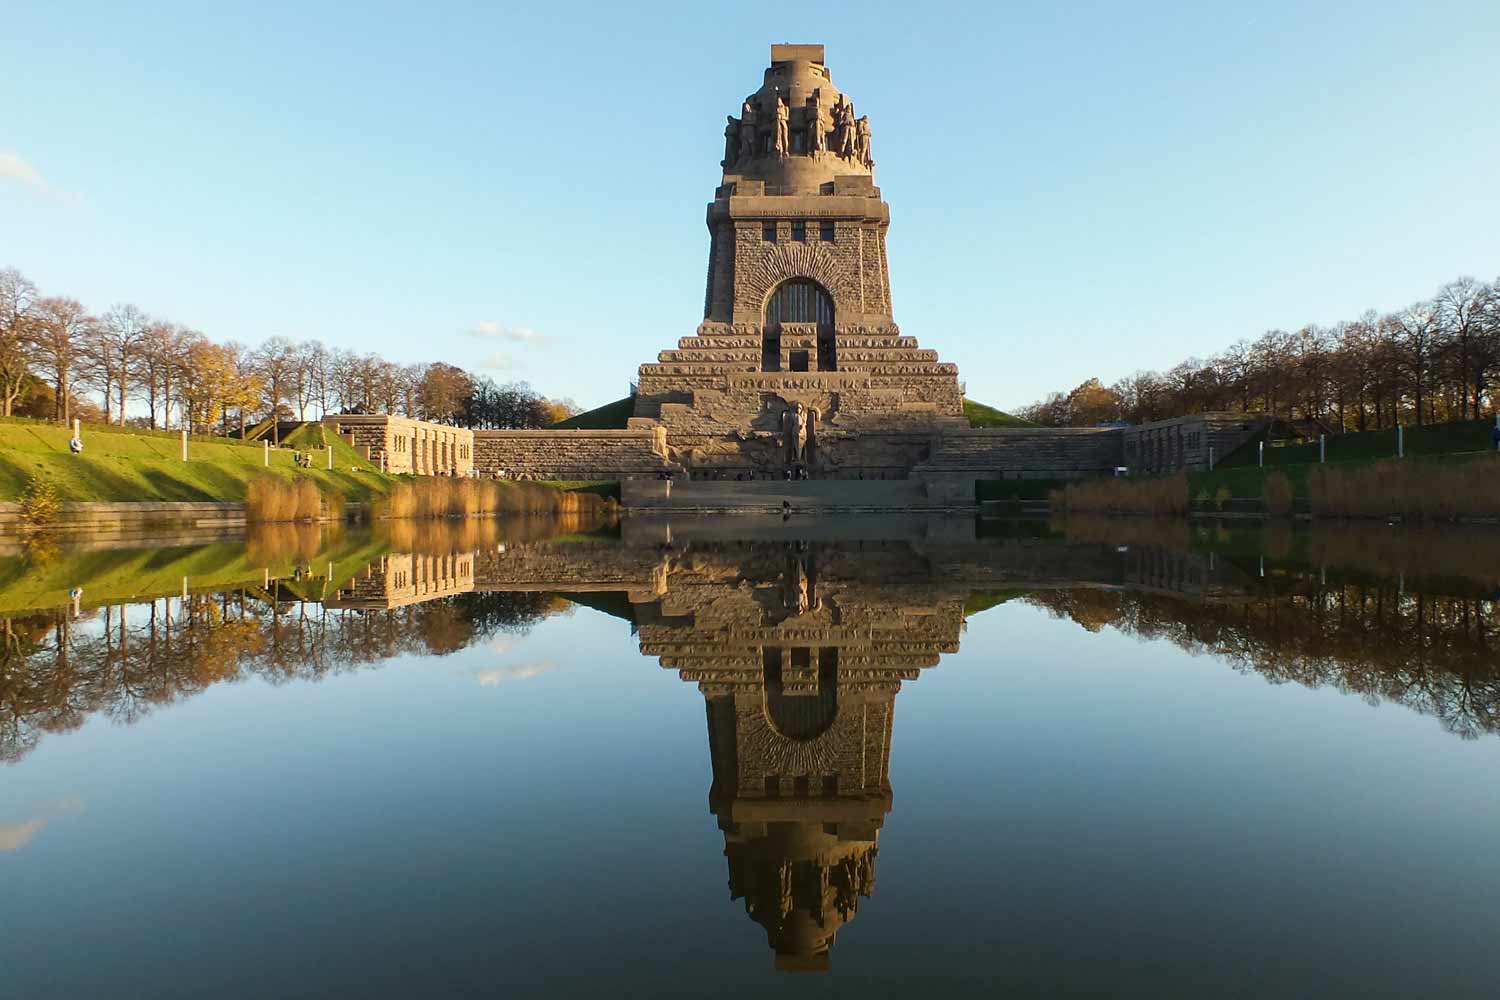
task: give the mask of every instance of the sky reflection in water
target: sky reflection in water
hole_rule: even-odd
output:
[[[551,995],[615,990],[672,995],[987,993],[1269,995],[1487,995],[1497,969],[1487,942],[1496,917],[1500,678],[1494,653],[1500,539],[1492,532],[1260,529],[1236,533],[1129,522],[1006,525],[848,518],[825,522],[627,521],[622,531],[529,525],[400,528],[377,535],[285,532],[208,545],[0,555],[0,616],[7,640],[0,683],[1,984],[13,996]]]

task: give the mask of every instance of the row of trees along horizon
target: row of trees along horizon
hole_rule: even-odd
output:
[[[201,332],[150,315],[133,305],[121,304],[95,315],[74,297],[40,295],[35,285],[15,268],[0,269],[0,417],[21,416],[68,421],[73,418],[154,429],[180,426],[194,433],[226,434],[267,418],[304,420],[341,413],[387,413],[469,428],[543,428],[580,411],[575,402],[544,398],[524,382],[501,383],[443,362],[401,365],[376,356],[329,347],[316,340],[296,342],[274,336],[255,346],[214,342]],[[127,416],[128,401],[145,411]],[[84,396],[97,393],[98,405]]]
[[[1498,409],[1492,382],[1500,373],[1500,277],[1490,284],[1463,276],[1442,286],[1433,297],[1392,313],[1367,312],[1356,319],[1327,326],[1307,325],[1295,331],[1273,330],[1253,341],[1241,340],[1208,359],[1191,357],[1165,372],[1141,371],[1107,386],[1094,377],[1067,393],[1056,392],[1019,410],[1018,415],[1044,426],[1091,426],[1111,422],[1140,423],[1211,411],[1245,412],[1322,421],[1337,433],[1480,418]]]

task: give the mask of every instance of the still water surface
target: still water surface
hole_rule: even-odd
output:
[[[284,531],[227,541],[0,551],[0,995],[17,997],[438,995],[873,996],[897,995],[1492,996],[1500,963],[1492,943],[1500,912],[1500,608],[1500,534],[1383,527],[1231,532],[1129,521],[1001,524],[867,518],[628,521],[620,529],[528,524],[402,526],[375,534]]]

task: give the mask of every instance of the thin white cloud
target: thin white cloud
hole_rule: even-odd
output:
[[[53,819],[77,814],[83,810],[82,800],[75,796],[67,796],[46,806],[39,815],[30,818],[8,823],[0,823],[0,851],[14,851],[23,848],[35,838]]]
[[[479,367],[491,370],[508,371],[520,369],[524,365],[514,356],[505,352],[498,352],[488,356],[481,362]]]
[[[507,682],[532,678],[557,669],[557,663],[541,662],[494,668],[477,671],[473,674],[481,687],[495,687]]]
[[[75,204],[81,200],[81,195],[60,189],[51,184],[35,166],[17,153],[10,151],[0,151],[0,181],[9,181],[29,189],[38,194],[69,204]]]
[[[517,343],[540,346],[552,343],[552,338],[531,328],[518,326],[507,326],[495,320],[485,320],[479,322],[467,332],[472,336]]]

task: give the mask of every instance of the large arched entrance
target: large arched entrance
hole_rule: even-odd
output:
[[[817,648],[803,647],[763,647],[764,691],[764,710],[775,731],[790,740],[807,741],[817,738],[832,727],[837,715],[837,675],[838,649],[834,647]],[[784,692],[784,673],[788,671],[805,679],[815,667],[818,680],[817,691],[812,693],[788,694]]]
[[[817,324],[816,358],[818,371],[836,371],[833,299],[823,287],[811,279],[795,278],[776,286],[767,300],[763,321],[762,371],[781,371],[782,323]],[[806,355],[803,351],[800,359],[794,354],[788,366],[792,370],[806,370]]]

